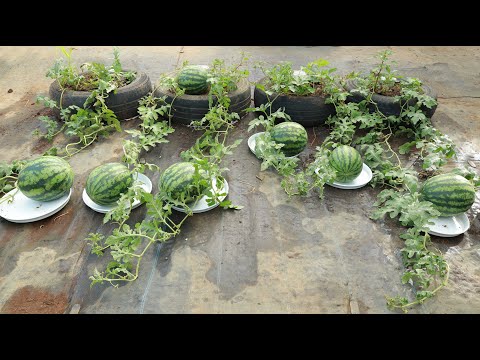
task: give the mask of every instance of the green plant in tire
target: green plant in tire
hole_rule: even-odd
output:
[[[228,93],[236,90],[240,81],[247,78],[249,74],[249,70],[245,68],[249,58],[245,53],[242,53],[239,61],[232,64],[228,64],[222,59],[214,59],[208,66],[202,65],[191,65],[188,60],[184,61],[176,70],[176,75],[174,76],[170,73],[162,73],[156,85],[168,89],[175,94],[175,98],[187,94],[208,94],[209,98],[209,105],[212,110],[214,105],[213,97],[215,96],[223,107],[229,107],[230,101],[227,95]],[[173,105],[174,101],[169,105]]]
[[[226,64],[225,60],[219,59],[214,59],[211,63],[208,69],[209,78],[208,81],[210,85],[209,96],[210,107],[213,103],[213,96],[216,96],[219,101],[224,107],[228,107],[230,104],[230,99],[225,95],[238,89],[238,84],[243,80],[248,78],[249,70],[245,67],[249,60],[249,56],[242,52],[239,61],[232,64]]]
[[[354,148],[350,146],[346,145],[340,145],[333,150],[329,156],[329,164],[335,169],[337,174],[336,177],[337,181],[342,182],[347,182],[351,181],[357,177],[362,171],[363,166],[363,162],[360,153]]]
[[[266,81],[264,85],[259,84],[260,88],[266,92],[269,96],[275,93],[300,96],[308,96],[322,94],[326,93],[329,88],[333,85],[335,78],[332,73],[337,70],[334,68],[328,68],[329,62],[324,59],[318,59],[309,63],[305,66],[300,67],[299,73],[296,73],[291,62],[285,61],[270,66],[262,62],[255,63],[255,67],[260,68],[266,77]]]
[[[56,200],[69,192],[73,184],[74,174],[72,169],[68,162],[61,158],[53,156],[42,156],[27,163],[19,173],[17,184],[20,191],[27,197],[33,200],[44,202]]]
[[[112,65],[108,66],[101,63],[93,62],[89,62],[83,63],[78,69],[72,62],[72,53],[75,48],[69,48],[59,47],[64,57],[56,60],[54,64],[47,72],[47,77],[57,80],[62,88],[77,91],[91,91],[108,87],[119,88],[127,85],[135,79],[136,74],[132,71],[123,71],[119,56],[119,49],[116,47],[113,48],[114,59]]]
[[[120,61],[118,48],[114,47],[114,62],[109,66],[95,62],[82,64],[79,71],[72,63],[72,54],[73,48],[67,49],[60,47],[65,59],[57,59],[52,68],[48,70],[47,76],[57,81],[63,90],[84,91],[91,91],[90,95],[85,102],[82,108],[74,105],[63,108],[52,99],[46,96],[37,96],[37,103],[41,103],[46,107],[59,110],[63,124],[59,125],[56,119],[49,116],[40,116],[39,120],[43,123],[46,129],[46,133],[41,134],[39,129],[34,131],[34,135],[40,135],[50,141],[63,131],[67,137],[75,137],[79,140],[65,146],[65,157],[70,157],[87,147],[100,137],[106,137],[113,131],[122,131],[120,123],[115,114],[105,103],[110,93],[114,93],[119,88],[129,84],[136,78],[136,73],[132,71],[123,71]],[[56,155],[59,151],[55,146],[47,153]]]
[[[117,163],[108,163],[96,167],[89,175],[86,182],[86,191],[91,200],[100,205],[111,205],[117,202],[120,198],[122,194],[126,193],[134,181],[132,173],[125,164]]]

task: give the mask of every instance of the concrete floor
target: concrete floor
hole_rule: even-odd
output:
[[[246,139],[224,163],[231,170],[226,176],[230,186],[229,199],[245,208],[239,211],[213,210],[188,219],[180,235],[171,242],[157,245],[144,258],[139,279],[116,289],[106,284],[91,287],[88,277],[96,266],[101,269],[107,259],[90,254],[90,248],[84,239],[91,232],[110,232],[111,226],[102,225],[103,215],[94,212],[82,203],[81,194],[86,178],[92,169],[102,163],[120,160],[123,134],[119,133],[101,141],[69,160],[75,172],[74,192],[68,205],[57,215],[35,223],[15,224],[0,219],[0,312],[81,313],[390,313],[385,304],[385,295],[411,295],[410,288],[399,283],[403,269],[399,256],[402,240],[397,236],[402,229],[393,221],[375,222],[368,217],[379,190],[368,187],[348,192],[328,187],[323,202],[314,195],[289,200],[280,186],[280,179],[273,171],[259,172],[259,162],[250,152],[246,144],[249,116],[241,120],[230,139]],[[439,106],[433,118],[434,124],[457,143],[460,155],[457,163],[472,162],[480,171],[480,47],[391,47],[402,74],[417,76],[439,92]],[[1,47],[0,55],[0,161],[36,157],[51,145],[30,135],[40,124],[36,116],[46,113],[42,106],[33,104],[37,94],[46,94],[51,81],[44,74],[59,55],[55,47]],[[160,74],[187,59],[194,63],[208,63],[215,58],[235,59],[241,50],[249,52],[253,61],[262,60],[273,62],[288,60],[299,66],[320,57],[327,59],[342,73],[369,68],[381,47],[120,47],[123,66],[145,71],[154,83]],[[468,213],[472,228],[463,235],[449,239],[433,237],[434,242],[445,254],[451,268],[450,283],[434,299],[415,309],[411,313],[480,313],[480,221],[476,215],[480,207],[477,193],[477,202]],[[193,144],[197,134],[185,127],[177,126],[168,143],[160,146],[146,156],[147,161],[156,163],[163,169],[180,159],[179,153]],[[78,47],[73,57],[79,64],[88,61],[111,61],[112,47]],[[327,134],[324,128],[315,128],[316,139],[307,150],[311,153]],[[145,206],[134,211],[131,221],[144,218]],[[133,128],[139,121],[133,120],[124,124],[124,128]],[[262,74],[253,70],[250,80],[258,80]],[[151,176],[155,190],[159,176]],[[66,144],[66,139],[59,137],[55,143]],[[310,141],[315,139],[309,130]]]

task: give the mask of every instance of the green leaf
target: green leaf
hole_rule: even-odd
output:
[[[398,148],[400,154],[405,154],[410,152],[413,146],[414,147],[417,143],[416,141],[413,141],[405,143]]]

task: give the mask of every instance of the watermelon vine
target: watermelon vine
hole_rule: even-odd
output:
[[[275,93],[302,96],[323,95],[336,112],[325,121],[330,131],[322,145],[317,147],[312,161],[299,167],[300,159],[284,155],[285,146],[274,140],[273,131],[278,120],[292,121],[285,109],[271,110],[276,98],[247,111],[261,113],[249,123],[249,131],[261,125],[266,133],[258,137],[255,152],[262,161],[260,169],[274,168],[282,177],[281,184],[288,196],[306,195],[315,190],[322,199],[325,185],[340,178],[339,170],[332,167],[332,153],[346,145],[356,148],[372,171],[373,177],[369,185],[385,187],[378,195],[371,216],[372,220],[381,220],[387,215],[392,219],[396,218],[407,229],[399,236],[406,242],[400,253],[405,270],[401,278],[402,283],[411,285],[415,294],[413,300],[400,296],[386,297],[388,308],[404,311],[431,298],[448,284],[449,266],[441,252],[435,248],[428,233],[428,224],[441,214],[432,202],[425,200],[421,180],[437,174],[442,166],[455,155],[455,146],[449,137],[434,127],[426,113],[438,103],[423,91],[421,81],[414,78],[403,78],[394,71],[390,50],[379,53],[379,64],[366,74],[351,73],[344,77],[333,75],[335,69],[324,68],[329,63],[322,59],[307,64],[299,75],[294,72],[291,63],[280,63],[268,69],[265,64],[258,65],[268,78],[265,84],[257,84],[269,96]],[[225,194],[212,187],[212,179],[223,184],[226,169],[221,167],[224,156],[231,155],[242,139],[227,146],[227,137],[240,115],[229,111],[230,101],[228,94],[249,72],[243,68],[248,58],[242,54],[241,62],[228,67],[223,60],[215,59],[205,73],[209,98],[209,111],[203,118],[193,121],[190,126],[202,133],[191,148],[181,154],[182,160],[194,167],[191,186],[176,198],[164,190],[154,195],[144,191],[137,180],[119,199],[116,207],[106,214],[103,220],[117,225],[109,236],[92,232],[87,239],[92,247],[91,252],[100,256],[108,252],[112,259],[102,271],[96,269],[90,278],[92,285],[106,281],[114,286],[123,281],[133,281],[138,278],[142,257],[154,243],[167,241],[180,233],[182,224],[193,214],[192,209],[199,197],[193,203],[187,202],[190,189],[207,196],[208,205],[217,204],[226,209],[241,209],[224,198]],[[136,73],[122,71],[118,50],[114,48],[114,62],[110,67],[93,62],[82,66],[92,77],[78,72],[72,64],[72,50],[61,49],[68,63],[59,59],[47,74],[65,88],[92,91],[83,108],[72,106],[62,109],[54,100],[41,96],[36,99],[47,107],[59,110],[63,124],[48,116],[39,117],[46,127],[46,133],[35,132],[50,141],[63,131],[67,137],[77,137],[78,141],[68,144],[61,155],[55,146],[45,153],[68,158],[88,147],[100,137],[122,129],[116,116],[104,103],[109,94],[134,80]],[[174,131],[170,123],[174,100],[185,93],[176,78],[166,75],[161,76],[159,84],[170,89],[176,96],[167,104],[166,97],[156,98],[153,92],[140,101],[138,111],[141,122],[138,129],[125,131],[132,137],[123,141],[123,160],[132,174],[160,170],[157,165],[142,162],[139,154],[167,141],[167,136]],[[17,188],[18,175],[27,162],[15,161],[10,164],[0,163],[0,195]],[[136,198],[146,204],[147,218],[132,226],[126,224]],[[399,113],[393,115],[382,112],[374,97],[379,94],[390,96],[399,104]],[[473,170],[454,168],[453,173],[463,176],[478,189],[480,180]],[[172,206],[184,207],[186,215],[176,223],[172,218]],[[393,138],[408,138],[396,150],[392,143]],[[355,89],[347,92],[346,83],[355,80]],[[403,155],[411,155],[414,160],[404,166]],[[362,96],[363,100],[353,101],[353,96]],[[189,65],[186,61],[179,69],[186,69]],[[12,200],[5,196],[1,201]]]
[[[0,203],[7,201],[12,201],[16,191],[8,196],[3,196],[11,191],[17,188],[18,176],[21,170],[26,164],[26,160],[15,160],[11,163],[4,162],[0,163],[0,197],[1,195]]]
[[[72,56],[73,48],[67,49],[59,47],[65,58],[56,59],[54,66],[48,70],[47,76],[58,82],[63,92],[68,89],[78,91],[90,91],[91,93],[84,103],[83,108],[73,105],[63,108],[54,100],[46,96],[37,96],[37,103],[42,103],[45,107],[58,110],[63,124],[60,126],[57,120],[49,116],[40,116],[39,120],[45,125],[46,133],[42,133],[37,129],[33,134],[41,136],[51,142],[62,131],[67,137],[78,138],[78,141],[67,144],[63,150],[62,157],[68,158],[88,147],[101,137],[105,137],[114,131],[122,131],[119,120],[113,111],[109,109],[105,102],[108,96],[119,88],[127,85],[135,79],[136,73],[132,71],[123,71],[120,61],[118,48],[114,47],[114,61],[110,67],[100,63],[84,63],[79,72],[72,62]],[[50,155],[58,155],[59,148],[53,147],[46,152]]]
[[[227,95],[232,89],[232,84],[238,82],[239,78],[248,74],[237,65],[233,67],[227,67],[222,60],[215,59],[212,66],[209,95],[217,99],[215,104],[211,101],[208,113],[201,119],[192,122],[191,126],[202,133],[193,146],[180,154],[185,163],[176,163],[180,166],[190,163],[194,170],[191,184],[174,197],[162,187],[162,177],[159,185],[160,191],[155,195],[145,192],[139,187],[133,187],[117,201],[117,206],[104,216],[104,223],[111,221],[118,225],[108,237],[98,233],[91,233],[87,239],[92,246],[92,253],[102,256],[108,249],[112,259],[102,272],[96,268],[90,278],[92,286],[105,281],[116,287],[119,282],[131,282],[138,278],[142,257],[154,242],[164,242],[180,234],[182,224],[193,214],[192,209],[201,197],[197,196],[193,204],[186,201],[191,196],[191,190],[197,194],[206,195],[206,200],[209,205],[217,203],[225,209],[239,209],[243,207],[234,205],[228,200],[223,199],[226,194],[212,187],[213,179],[219,184],[224,182],[223,174],[227,169],[220,167],[224,156],[232,154],[233,149],[240,145],[241,139],[230,145],[226,144],[229,132],[240,117],[236,112],[229,112],[230,100]],[[159,171],[157,166],[150,164],[139,165],[138,155],[142,147],[141,142],[149,126],[156,126],[160,133],[165,136],[173,130],[167,120],[158,121],[156,109],[158,102],[153,96],[153,92],[141,101],[139,111],[143,124],[139,132],[130,132],[138,141],[124,140],[124,161],[136,171],[142,171],[141,165]],[[147,218],[131,227],[125,223],[129,217],[132,204],[135,198],[143,200],[147,208]],[[181,96],[183,91],[172,77],[162,76],[159,84],[169,83],[177,96]],[[185,209],[186,215],[177,223],[172,219],[172,205]],[[163,176],[168,171],[171,167],[163,171]],[[173,102],[167,106],[172,107]]]
[[[419,304],[432,297],[442,288],[447,285],[449,269],[444,257],[431,243],[427,225],[440,214],[429,201],[422,197],[420,178],[434,175],[455,153],[455,146],[451,140],[432,125],[425,113],[437,104],[435,100],[423,92],[420,80],[412,78],[403,78],[396,73],[389,58],[392,53],[388,50],[379,53],[379,63],[366,76],[353,72],[342,78],[325,71],[319,72],[319,68],[312,70],[312,63],[303,68],[304,77],[294,76],[291,66],[286,65],[274,67],[265,72],[268,77],[266,84],[258,84],[269,96],[274,92],[297,95],[313,94],[318,86],[318,79],[325,79],[321,91],[326,97],[326,101],[335,107],[335,114],[330,116],[326,122],[330,129],[329,135],[316,150],[314,161],[301,169],[297,167],[298,160],[283,157],[278,145],[267,136],[260,140],[258,155],[262,160],[261,171],[273,166],[283,178],[281,184],[288,195],[306,195],[314,188],[319,197],[323,197],[324,184],[335,180],[338,176],[328,160],[332,150],[343,144],[353,146],[359,150],[365,163],[372,169],[373,177],[370,186],[389,187],[379,193],[371,218],[378,221],[387,214],[392,218],[399,217],[400,224],[409,228],[400,237],[405,240],[405,246],[400,251],[405,269],[401,283],[412,285],[416,297],[413,301],[401,296],[386,297],[389,309],[400,309],[405,312],[412,306]],[[250,110],[264,113],[250,123],[250,129],[263,124],[268,135],[277,118],[290,120],[288,115],[283,111],[278,114],[265,111],[272,108],[273,99],[266,104]],[[393,96],[400,109],[398,115],[385,115],[379,108],[374,95],[378,93]],[[356,92],[365,98],[356,102],[351,101],[353,92],[345,91],[346,81],[356,80]],[[409,141],[400,146],[397,153],[391,143],[393,137],[407,137]],[[399,155],[409,154],[417,150],[413,155],[416,159],[407,166],[403,165]],[[467,170],[454,170],[476,184],[478,180]],[[422,170],[419,174],[413,167],[420,163]],[[315,64],[326,64],[322,59]]]

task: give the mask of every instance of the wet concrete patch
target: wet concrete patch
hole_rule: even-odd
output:
[[[58,256],[56,250],[46,247],[38,247],[31,251],[24,251],[19,254],[13,270],[4,276],[0,277],[0,308],[4,307],[12,296],[20,289],[29,286],[33,286],[47,289],[53,292],[59,292],[64,291],[64,279],[72,276],[71,271],[78,257],[79,253],[74,253],[64,256]]]

